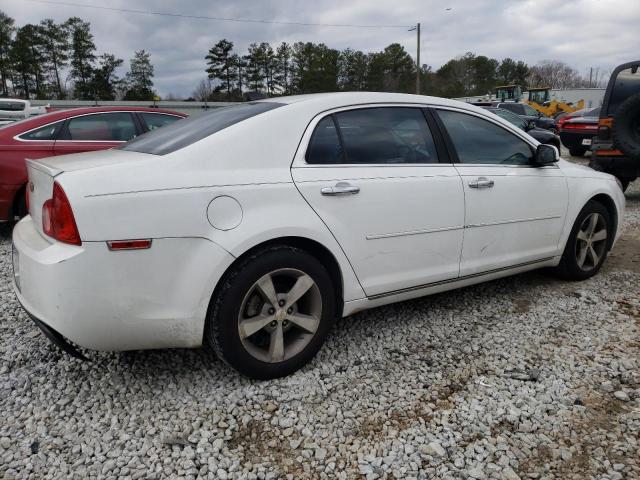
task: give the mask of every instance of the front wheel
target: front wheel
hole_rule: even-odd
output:
[[[575,222],[569,237],[559,265],[555,268],[555,272],[562,278],[570,280],[585,280],[596,274],[600,269],[607,255],[612,223],[609,213],[603,205],[596,201],[590,201],[580,212]]]
[[[294,372],[310,361],[322,345],[334,321],[336,313],[336,298],[331,278],[324,266],[315,257],[300,249],[287,246],[273,246],[257,252],[242,261],[226,276],[212,301],[205,329],[206,338],[221,359],[243,374],[256,379],[269,379],[285,376]]]

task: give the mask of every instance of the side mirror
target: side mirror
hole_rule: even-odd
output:
[[[527,132],[535,128],[536,128],[536,124],[534,120],[528,120],[525,127],[525,131]]]
[[[555,146],[546,144],[540,144],[537,148],[534,157],[533,162],[535,166],[546,166],[551,165],[559,161],[560,157],[558,149]]]

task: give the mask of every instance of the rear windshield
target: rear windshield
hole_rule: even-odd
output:
[[[254,102],[219,108],[201,115],[182,120],[164,128],[154,130],[130,141],[119,148],[125,150],[158,155],[165,155],[190,145],[230,126],[252,117],[284,105],[280,103],[270,102]]]
[[[0,101],[0,110],[3,111],[24,111],[25,109],[25,103],[21,102]]]

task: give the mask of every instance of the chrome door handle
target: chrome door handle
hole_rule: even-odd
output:
[[[327,196],[351,195],[359,193],[360,189],[358,186],[354,186],[347,182],[338,182],[335,186],[331,187],[323,187],[321,190],[321,194]]]
[[[472,188],[480,189],[485,188],[492,188],[494,185],[494,181],[490,180],[485,177],[480,177],[477,179],[469,182],[469,186]]]

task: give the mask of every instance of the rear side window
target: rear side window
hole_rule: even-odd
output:
[[[59,138],[62,140],[89,141],[128,141],[136,136],[136,130],[132,115],[124,112],[93,114],[80,116],[69,119],[66,127]]]
[[[306,155],[306,161],[310,164],[337,164],[344,163],[344,153],[342,147],[334,121],[333,116],[327,116],[319,122],[315,129],[308,149]]]
[[[403,107],[378,107],[374,108],[359,109],[340,112],[325,118],[316,126],[306,157],[307,163],[314,164],[322,163],[369,164],[438,163],[438,158],[434,141],[423,113],[420,109]]]
[[[61,121],[44,126],[23,134],[18,137],[23,140],[42,140],[40,141],[48,140],[52,141],[56,139],[58,132],[64,121]]]
[[[438,113],[456,150],[460,164],[492,164],[515,165],[529,165],[533,154],[532,148],[525,141],[503,128],[486,120],[470,115],[453,111],[439,110]]]
[[[156,129],[173,123],[178,120],[182,120],[182,117],[171,115],[155,113],[145,112],[140,112],[139,114],[142,118],[147,126],[148,130],[151,131]]]
[[[165,155],[190,145],[230,126],[284,105],[279,103],[271,102],[254,102],[219,108],[201,115],[188,118],[176,123],[171,129],[157,129],[147,133],[119,148],[125,150],[158,155]]]

